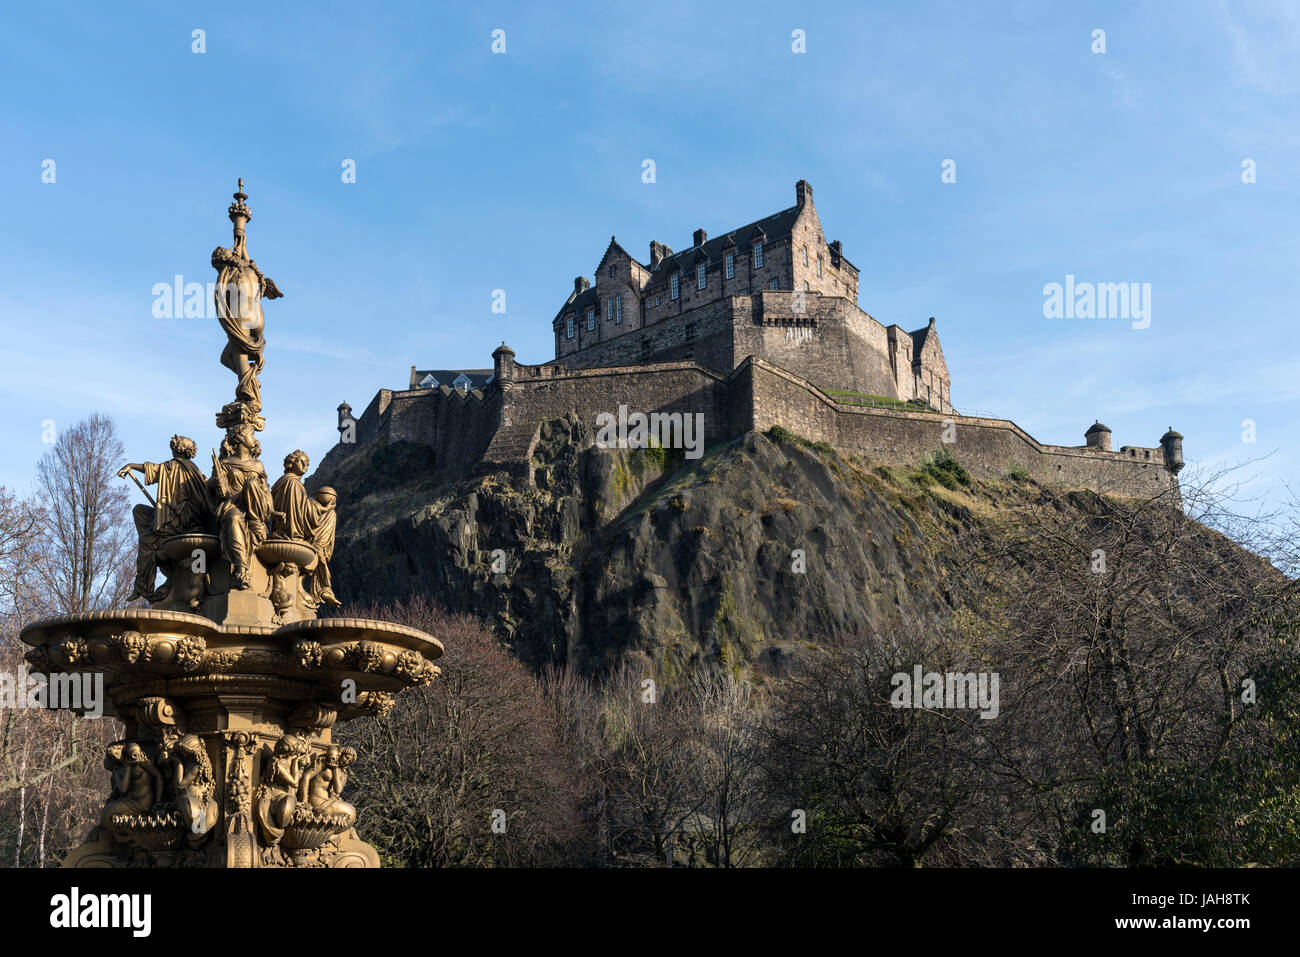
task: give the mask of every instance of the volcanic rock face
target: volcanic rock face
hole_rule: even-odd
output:
[[[426,480],[434,466],[427,448],[408,442],[367,446],[308,484],[331,484],[347,504],[338,531],[334,565],[344,601],[384,600],[419,592],[490,621],[523,659],[535,665],[566,661],[586,669],[598,668],[637,651],[671,668],[708,658],[734,665],[772,665],[811,642],[893,623],[899,617],[941,613],[951,605],[947,592],[954,538],[970,525],[970,508],[998,491],[930,495],[898,473],[793,439],[751,433],[711,449],[697,462],[682,460],[678,451],[595,448],[591,429],[571,416],[543,424],[533,461],[537,487],[514,488],[499,474],[438,486]]]

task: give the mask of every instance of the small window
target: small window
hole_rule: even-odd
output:
[[[621,295],[617,295],[615,298],[615,320],[616,324],[620,324],[623,320],[621,300]]]
[[[754,243],[753,250],[754,259],[753,263],[755,268],[761,268],[763,265],[763,243],[761,240]]]
[[[809,281],[805,280],[803,285],[805,291],[810,291],[810,286]]]
[[[818,257],[817,262],[817,276],[820,277],[822,276],[822,261],[821,257]]]
[[[779,279],[775,278],[769,281],[768,288],[772,290],[777,290],[780,288],[779,283]]]
[[[809,264],[808,249],[805,245],[802,248],[802,253],[803,265],[807,266]]]
[[[673,301],[679,299],[679,277],[677,273],[673,273],[670,279],[670,297]]]
[[[567,322],[567,338],[572,339],[575,337],[576,325],[574,316],[569,316]]]
[[[706,274],[706,264],[701,263],[697,265],[696,273],[697,275],[697,289],[705,289],[707,281]]]
[[[725,276],[728,280],[734,278],[734,253],[728,252],[725,256]]]
[[[661,301],[661,296],[657,296],[655,297],[655,301],[654,303],[656,307],[660,305]]]
[[[606,321],[612,320],[613,315],[613,299],[606,299]]]
[[[595,310],[593,306],[587,310],[587,329],[592,331],[595,327]]]

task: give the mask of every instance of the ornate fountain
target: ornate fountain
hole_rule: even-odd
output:
[[[134,479],[151,503],[135,506],[133,516],[140,539],[134,593],[150,606],[63,615],[31,623],[21,632],[33,670],[44,674],[102,672],[111,713],[125,723],[125,736],[106,751],[113,789],[87,842],[68,853],[64,867],[379,867],[378,854],[355,833],[356,810],[340,796],[357,753],[332,742],[333,725],[357,716],[385,714],[399,691],[433,681],[443,648],[436,638],[411,628],[381,621],[316,616],[321,607],[337,607],[327,566],[333,550],[336,496],[328,487],[310,495],[301,481],[309,462],[300,450],[285,456],[283,477],[269,485],[256,434],[264,429],[259,376],[264,362],[262,299],[281,298],[280,291],[247,254],[245,228],[251,217],[241,179],[228,213],[234,231],[234,246],[213,251],[216,314],[227,339],[220,361],[238,376],[234,399],[217,412],[216,425],[226,432],[206,477],[195,463],[197,444],[186,436],[172,436],[170,461],[126,464],[119,474]]]

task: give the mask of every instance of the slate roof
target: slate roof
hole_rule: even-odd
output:
[[[420,383],[426,376],[431,375],[437,380],[438,386],[454,387],[455,380],[462,374],[470,378],[470,389],[481,389],[491,382],[494,377],[494,369],[458,370],[429,370],[412,370],[409,389],[423,388]]]
[[[700,247],[692,246],[662,260],[651,271],[650,285],[663,281],[674,270],[689,271],[694,268],[698,253],[702,251],[711,263],[721,262],[725,246],[732,245],[742,250],[748,249],[756,235],[756,230],[761,229],[766,243],[788,238],[800,209],[797,205],[709,239]]]

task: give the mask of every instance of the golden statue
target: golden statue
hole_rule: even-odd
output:
[[[236,589],[247,589],[252,583],[251,568],[256,548],[267,538],[268,526],[275,512],[264,468],[259,459],[261,452],[260,443],[254,438],[251,425],[233,429],[222,442],[220,459],[213,451],[213,473],[207,482],[216,502],[216,516],[222,554],[231,566],[231,586]]]
[[[173,459],[160,464],[149,462],[125,464],[117,473],[123,479],[135,471],[143,473],[145,485],[157,485],[157,498],[153,505],[137,504],[133,510],[133,518],[139,538],[135,584],[128,601],[140,597],[152,602],[160,601],[166,595],[167,585],[155,590],[154,585],[163,544],[167,538],[187,532],[203,530],[210,519],[212,510],[203,474],[193,461],[197,450],[196,442],[187,437],[174,434],[170,443]]]
[[[227,211],[234,228],[234,242],[231,248],[218,247],[212,252],[211,263],[218,272],[215,300],[218,319],[228,339],[219,361],[239,377],[235,398],[248,404],[255,413],[261,410],[259,375],[264,363],[264,317],[260,300],[281,298],[282,294],[272,279],[265,276],[247,254],[245,224],[252,220],[241,178],[234,202]]]
[[[275,536],[306,542],[316,551],[315,563],[304,570],[307,574],[304,584],[313,602],[340,605],[332,592],[328,561],[332,556],[336,525],[336,497],[333,488],[322,488],[312,497],[301,481],[309,466],[309,458],[302,450],[295,450],[284,458],[284,475],[272,486],[271,493],[275,511],[285,517],[274,528]]]

